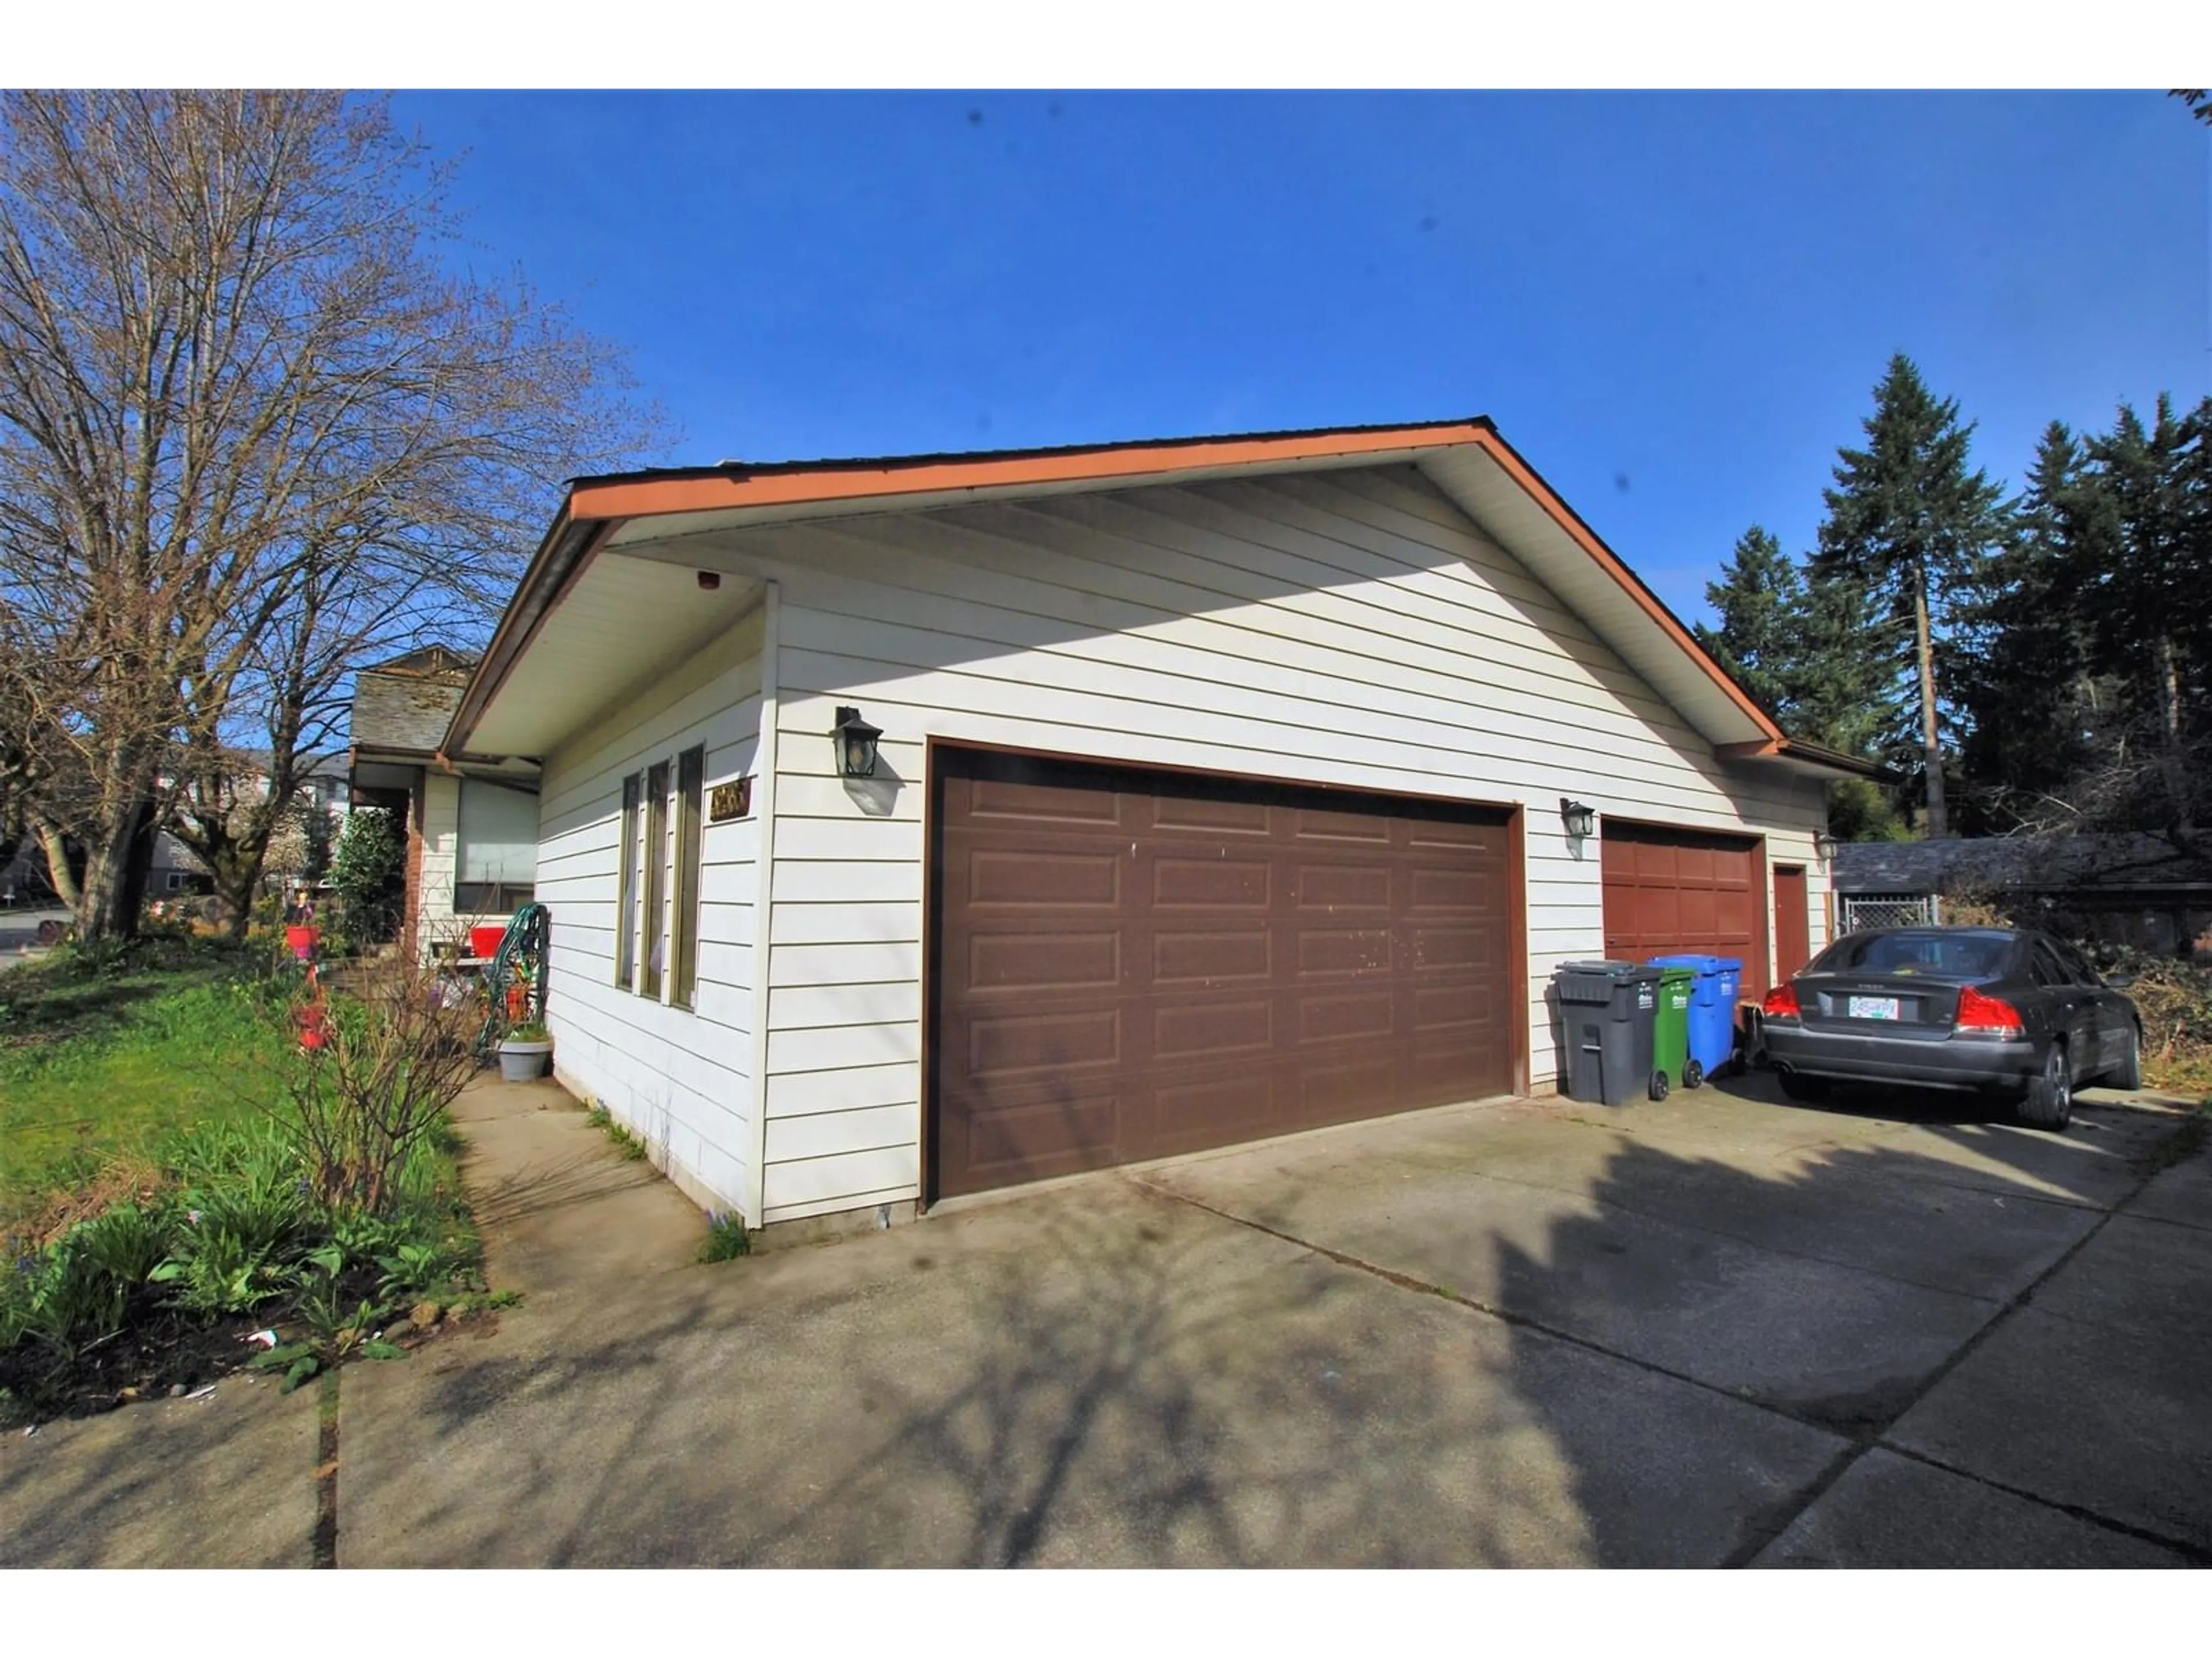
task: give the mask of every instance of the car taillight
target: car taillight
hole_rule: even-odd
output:
[[[1801,1017],[1801,1007],[1793,983],[1785,983],[1768,992],[1764,1000],[1762,1012],[1765,1018],[1794,1018]]]
[[[1954,1022],[1954,1030],[1979,1035],[2019,1036],[2024,1029],[2021,1015],[2011,1004],[1985,994],[1968,985],[1960,991]]]

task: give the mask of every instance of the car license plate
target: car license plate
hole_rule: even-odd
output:
[[[1848,998],[1847,1012],[1850,1018],[1895,1020],[1900,1018],[1899,999],[1893,997],[1864,996],[1854,995]]]

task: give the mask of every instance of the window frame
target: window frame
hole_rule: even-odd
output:
[[[671,1006],[690,1010],[696,1003],[700,927],[698,922],[702,883],[704,781],[706,747],[702,743],[683,750],[675,759],[672,837],[672,884],[670,1000]]]
[[[2037,939],[2031,941],[2028,966],[2030,979],[2041,989],[2063,990],[2075,988],[2077,982],[2060,954],[2047,940]]]
[[[2077,984],[2088,988],[2106,988],[2101,975],[2082,951],[2069,940],[2055,938],[2051,942],[2062,965],[2072,973]]]
[[[636,938],[640,822],[644,775],[641,771],[627,775],[622,781],[615,921],[614,982],[620,989],[635,993]]]
[[[645,830],[641,840],[644,854],[642,920],[639,957],[640,994],[652,1000],[662,1001],[665,980],[664,958],[668,941],[666,916],[671,762],[665,758],[647,768],[644,806]]]
[[[456,780],[453,878],[450,896],[453,915],[512,915],[524,904],[534,902],[534,867],[531,881],[520,881],[504,878],[466,879],[460,874],[466,860],[466,843],[463,830],[466,802],[472,782],[480,793],[496,789],[527,798],[534,805],[541,800],[538,792],[495,780],[463,776]],[[533,827],[532,841],[537,842],[538,831]]]
[[[515,910],[534,900],[534,883],[494,881],[465,882],[456,879],[453,890],[453,914],[458,916],[469,915],[513,915]]]

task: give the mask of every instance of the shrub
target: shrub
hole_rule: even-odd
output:
[[[2142,1018],[2145,1063],[2154,1070],[2172,1070],[2180,1078],[2194,1078],[2212,1070],[2212,969],[2169,957],[2124,950],[2101,951],[2109,972],[2132,973],[2135,981],[2127,989]]]
[[[391,814],[381,808],[362,807],[348,814],[331,862],[330,880],[343,902],[345,931],[351,939],[364,943],[383,943],[396,935],[404,899],[404,845]]]
[[[477,1073],[473,1044],[480,1023],[479,1011],[445,997],[434,975],[416,962],[397,959],[362,965],[344,996],[331,998],[323,1021],[324,1046],[298,1054],[285,1069],[276,1117],[306,1165],[305,1176],[313,1197],[332,1212],[386,1212],[400,1195],[399,1180],[415,1150],[441,1127],[447,1109]]]

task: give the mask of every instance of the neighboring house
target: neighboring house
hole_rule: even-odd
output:
[[[329,820],[333,844],[347,811],[348,775],[343,756],[306,756],[297,763],[301,781],[295,799],[297,811],[321,811]],[[158,832],[146,890],[149,898],[213,892],[213,879],[201,860],[172,833]],[[270,756],[267,750],[237,750],[228,751],[226,802],[252,795],[266,798],[270,787]],[[300,862],[306,848],[300,835],[282,826],[271,841],[261,878],[264,887],[295,884],[305,872]]]
[[[0,902],[21,907],[54,902],[55,893],[43,848],[35,836],[26,834],[0,864]]]
[[[146,886],[147,897],[159,899],[187,894],[204,895],[213,892],[213,881],[201,860],[168,831],[157,832]]]
[[[2075,937],[2175,956],[2212,956],[2212,866],[2190,857],[2163,836],[2141,833],[1840,844],[1835,851],[1832,879],[1840,927],[1887,925],[1898,920],[1942,920],[1944,900],[1994,902],[2012,910],[2017,920],[2048,925]]]
[[[356,672],[348,763],[352,805],[385,807],[402,828],[408,848],[404,938],[409,950],[418,952],[459,936],[469,925],[506,918],[532,896],[535,879],[538,824],[537,767],[527,761],[472,760],[459,766],[442,761],[439,749],[467,684],[474,659],[434,644]]]
[[[1551,1087],[1559,1067],[1545,992],[1560,959],[1694,949],[1743,956],[1749,997],[1825,937],[1824,781],[1869,767],[1789,739],[1485,420],[1028,452],[672,470],[574,481],[445,731],[414,738],[461,769],[532,757],[542,769],[534,893],[550,909],[549,1009],[558,1079],[634,1128],[684,1191],[757,1224],[877,1224],[940,1198],[1360,1117]],[[881,728],[872,775],[848,775],[843,756]],[[1594,809],[1588,834],[1571,834],[1566,801]]]

